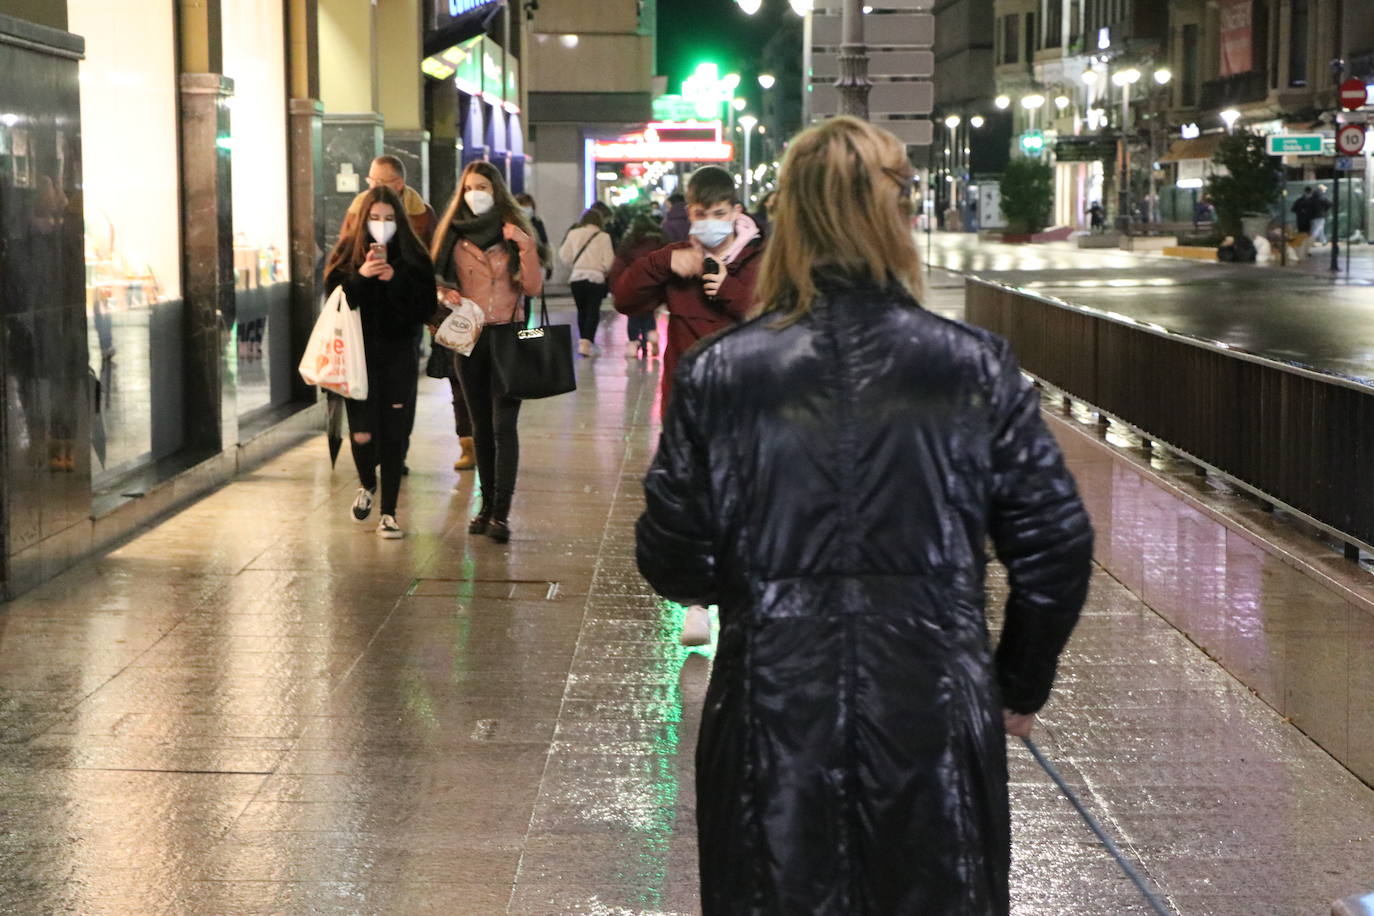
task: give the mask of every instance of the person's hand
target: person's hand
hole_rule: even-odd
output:
[[[373,278],[378,277],[384,268],[389,268],[389,265],[384,261],[374,259],[369,257],[362,262],[358,269],[358,273],[362,276],[369,278]]]
[[[380,269],[377,276],[380,281],[385,282],[391,281],[395,275],[395,271],[393,266],[387,262],[382,261]]]
[[[683,278],[693,278],[701,275],[704,268],[704,251],[694,245],[691,247],[676,249],[671,252],[671,269],[674,274]]]
[[[529,236],[513,223],[505,222],[502,227],[503,235],[506,240],[515,241],[519,246],[523,247],[530,242]]]
[[[448,305],[455,306],[460,304],[462,297],[460,292],[455,289],[444,287],[439,290],[439,296],[442,301]]]
[[[718,295],[721,285],[727,275],[726,266],[717,262],[719,272],[714,274],[706,273],[702,273],[703,289],[707,297],[714,298]]]
[[[1025,714],[1017,713],[1009,709],[1003,708],[1004,725],[1007,734],[1019,738],[1029,738],[1037,716],[1033,713]]]

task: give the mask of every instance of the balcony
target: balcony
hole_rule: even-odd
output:
[[[1202,84],[1199,103],[1199,108],[1204,110],[1229,108],[1249,103],[1264,101],[1268,95],[1268,89],[1266,73],[1262,71],[1249,71],[1205,82]]]

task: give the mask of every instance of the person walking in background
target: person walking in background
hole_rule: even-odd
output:
[[[701,339],[743,320],[755,304],[755,281],[764,245],[756,225],[743,211],[732,175],[718,166],[702,166],[688,180],[689,241],[671,244],[634,260],[617,279],[614,292],[616,309],[628,316],[651,315],[660,303],[668,304],[668,335],[661,368],[661,413],[665,414],[671,401],[673,380],[679,358]],[[710,641],[711,620],[705,603],[688,605],[680,641],[687,646],[704,645]]]
[[[639,258],[664,246],[666,240],[659,225],[649,215],[640,215],[632,222],[608,275],[608,282],[614,284],[627,267]],[[635,345],[631,353],[638,358],[654,357],[658,356],[658,335],[656,327],[656,308],[627,317],[627,335],[630,343]]]
[[[611,237],[604,229],[604,215],[598,208],[589,208],[582,215],[579,221],[566,235],[559,249],[559,259],[571,271],[570,286],[578,314],[579,352],[582,357],[590,357],[596,352],[595,339],[600,321],[600,311],[607,292],[606,276],[616,256]]]
[[[414,349],[415,333],[435,311],[435,285],[431,260],[407,219],[401,197],[384,184],[365,192],[359,216],[351,233],[338,241],[325,266],[326,291],[342,286],[350,307],[360,311],[368,379],[367,400],[346,399],[352,452],[361,484],[352,507],[353,518],[363,522],[370,516],[378,485],[378,465],[380,469],[381,502],[378,535],[389,540],[404,537],[397,519],[397,505],[404,461],[414,420],[419,368]]]
[[[1331,201],[1326,197],[1326,185],[1319,185],[1311,199],[1311,235],[1314,244],[1325,245],[1328,241],[1325,230],[1328,215],[1332,207]]]
[[[1090,221],[1090,231],[1094,234],[1100,233],[1105,227],[1105,220],[1106,216],[1105,211],[1100,202],[1092,201],[1087,209],[1087,213]]]
[[[486,327],[522,322],[524,300],[542,293],[543,274],[531,228],[509,191],[500,172],[487,161],[474,161],[463,169],[456,192],[447,206],[431,250],[443,298],[454,306],[465,296],[484,310]],[[518,420],[521,402],[500,390],[488,334],[482,333],[469,356],[455,355],[456,370],[471,415],[481,496],[481,509],[468,525],[471,535],[486,534],[500,544],[510,539],[509,518],[518,471],[519,455]]]
[[[1293,203],[1290,209],[1295,217],[1295,225],[1298,233],[1309,237],[1313,234],[1313,225],[1314,207],[1313,188],[1309,186],[1304,188],[1302,195]]]
[[[1027,736],[1051,689],[1058,657],[1077,619],[1091,575],[1092,529],[1055,439],[1041,419],[1039,392],[1024,378],[1006,342],[987,331],[936,316],[919,306],[921,271],[909,224],[911,171],[905,148],[894,136],[852,117],[837,116],[794,137],[782,167],[772,235],[757,285],[763,314],[694,348],[682,361],[657,453],[645,480],[646,507],[636,527],[638,568],[656,591],[675,602],[718,602],[722,629],[701,722],[696,771],[702,914],[805,914],[816,916],[1007,915],[1011,842],[1005,736]],[[990,654],[984,613],[985,545],[990,541],[1008,572],[1009,593],[1000,643]]]
[[[668,207],[662,222],[662,231],[668,243],[688,241],[691,220],[687,212],[686,198],[680,193],[675,192],[667,198]]]
[[[537,241],[539,258],[544,270],[544,278],[546,282],[552,277],[553,258],[546,226],[538,215],[535,199],[527,193],[522,193],[515,196],[515,200],[521,212],[534,230],[534,236]]]

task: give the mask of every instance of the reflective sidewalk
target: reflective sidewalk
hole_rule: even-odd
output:
[[[508,548],[465,535],[472,486],[452,495],[454,447],[446,385],[426,380],[399,513],[408,538],[385,542],[347,514],[356,484],[346,452],[331,474],[323,437],[299,447],[99,559],[0,610],[0,913],[49,913],[690,914],[696,912],[692,753],[710,657],[676,646],[679,611],[652,597],[634,569],[632,526],[641,506],[639,482],[656,441],[656,366],[622,358],[623,320],[603,324],[604,356],[584,362],[577,394],[527,405],[522,421],[522,473]],[[1374,794],[1219,666],[1110,573],[1100,570],[1037,740],[1171,906],[1181,914],[1325,913],[1331,900],[1372,886]],[[1239,542],[1230,568],[1253,572],[1251,592],[1215,588],[1219,563],[1198,564],[1154,535],[1193,510],[1124,468],[1086,434],[1053,417],[1095,515],[1103,559],[1139,554],[1143,570],[1213,599],[1249,594],[1253,635],[1264,637],[1265,608],[1303,608],[1315,595],[1306,577]],[[1131,914],[1148,912],[1134,889],[1019,745],[1010,747],[1015,835],[1014,907],[1017,914]],[[931,306],[957,313],[961,294],[938,275]],[[1374,646],[1350,647],[1341,663],[1374,665]],[[993,573],[991,603],[1002,599],[1003,580]]]

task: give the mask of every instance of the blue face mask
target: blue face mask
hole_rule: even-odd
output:
[[[734,231],[734,220],[713,220],[709,219],[692,222],[689,232],[691,236],[695,238],[707,249],[714,249],[723,243]]]

